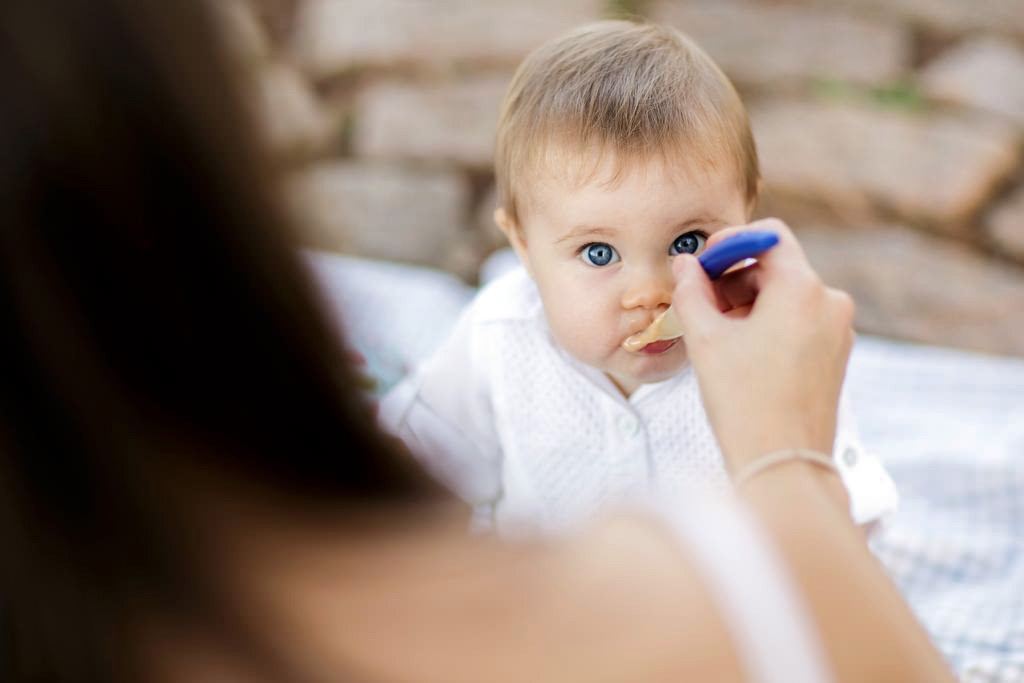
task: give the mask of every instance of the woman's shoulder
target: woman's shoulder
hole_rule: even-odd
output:
[[[742,680],[726,629],[701,581],[670,529],[651,517],[637,514],[606,519],[559,541],[504,543],[488,539],[455,539],[441,533],[438,543],[413,542],[404,561],[389,553],[384,567],[356,574],[367,578],[342,589],[359,597],[360,642],[343,647],[369,658],[360,666],[390,680],[504,681],[683,680]],[[351,629],[338,626],[339,638],[355,637]],[[394,651],[413,652],[417,656],[394,658]]]

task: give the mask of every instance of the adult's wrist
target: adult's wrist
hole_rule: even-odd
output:
[[[817,450],[798,448],[787,448],[764,454],[747,463],[744,467],[736,472],[733,478],[736,486],[742,486],[745,482],[771,468],[797,461],[809,462],[837,474],[838,470],[831,454],[827,454]]]
[[[791,459],[764,470],[742,482],[738,492],[744,497],[774,506],[783,501],[791,502],[794,494],[800,490],[814,490],[822,495],[822,500],[826,500],[842,512],[844,517],[849,518],[850,501],[848,493],[837,470],[823,468],[815,463],[797,459]],[[801,495],[800,499],[806,501],[808,505],[812,504],[808,497]]]
[[[815,430],[804,424],[794,424],[786,425],[782,419],[765,418],[768,423],[763,429],[749,422],[736,429],[719,436],[720,446],[728,469],[734,475],[758,458],[768,453],[789,449],[803,449],[827,453],[832,453],[834,438],[834,425],[827,435],[822,434],[822,430]]]

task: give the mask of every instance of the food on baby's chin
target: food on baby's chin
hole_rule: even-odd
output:
[[[672,308],[670,307],[660,315],[644,330],[626,339],[622,346],[628,351],[637,352],[641,350],[647,345],[653,342],[678,338],[682,336],[682,331],[680,323]]]

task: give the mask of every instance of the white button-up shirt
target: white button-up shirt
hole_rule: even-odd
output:
[[[383,425],[402,439],[425,465],[475,507],[477,520],[502,532],[521,528],[553,532],[594,513],[602,505],[649,494],[684,495],[696,488],[725,488],[731,484],[706,415],[692,365],[666,381],[641,386],[627,399],[602,372],[576,360],[553,342],[534,283],[520,267],[485,287],[464,312],[448,340],[425,363],[387,395],[380,406]],[[835,448],[836,463],[851,498],[852,515],[860,524],[875,520],[897,507],[897,490],[878,459],[863,450],[845,399],[841,403]]]

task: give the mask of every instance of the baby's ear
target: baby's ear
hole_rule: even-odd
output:
[[[505,236],[517,254],[521,263],[529,270],[529,265],[527,256],[525,235],[522,228],[509,214],[504,208],[500,207],[494,210],[494,221]]]
[[[757,186],[753,196],[749,198],[746,208],[747,214],[746,218],[749,223],[751,221],[757,207],[763,186],[763,180],[759,177],[757,181]]]
[[[496,224],[509,241],[514,247],[516,239],[520,239],[518,235],[519,227],[516,222],[503,207],[497,207],[493,214],[493,218]]]

